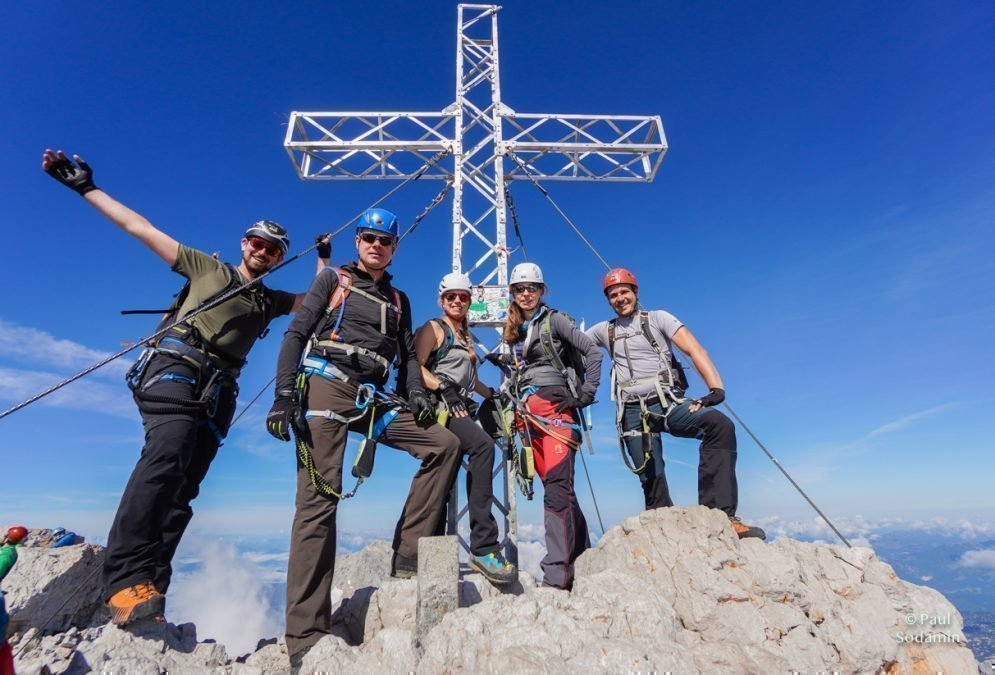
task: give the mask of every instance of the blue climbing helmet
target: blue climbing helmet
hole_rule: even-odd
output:
[[[396,239],[399,236],[397,218],[392,212],[379,208],[373,208],[367,210],[360,218],[357,224],[357,233],[361,233],[364,231],[372,231],[390,235]]]

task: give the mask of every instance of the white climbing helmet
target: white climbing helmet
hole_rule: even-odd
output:
[[[509,286],[513,286],[520,283],[531,283],[544,284],[543,273],[539,266],[533,263],[526,262],[516,265],[513,269],[510,276]]]
[[[439,285],[439,294],[440,296],[449,291],[462,291],[471,292],[472,286],[471,282],[468,276],[460,272],[450,272],[443,277]]]

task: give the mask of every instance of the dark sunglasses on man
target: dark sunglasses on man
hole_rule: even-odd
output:
[[[275,258],[282,257],[282,251],[276,246],[260,238],[255,237],[251,237],[247,239],[254,252],[258,252],[263,251],[268,255]]]
[[[371,245],[375,242],[379,242],[384,247],[389,247],[395,243],[394,237],[387,235],[378,235],[367,232],[359,235],[360,239],[366,244]]]

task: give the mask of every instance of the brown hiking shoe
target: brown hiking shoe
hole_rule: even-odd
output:
[[[111,620],[114,624],[123,626],[138,620],[148,618],[163,620],[165,601],[165,596],[156,589],[151,582],[146,584],[137,584],[117,592],[107,601],[106,605],[111,613]]]
[[[734,531],[740,539],[749,538],[758,538],[761,540],[766,540],[766,533],[761,528],[747,525],[741,521],[738,517],[732,516],[730,519],[730,523]]]

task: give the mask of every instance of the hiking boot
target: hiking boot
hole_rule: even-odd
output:
[[[165,606],[165,596],[156,589],[153,584],[149,582],[128,587],[117,592],[107,601],[106,605],[111,613],[111,620],[115,625],[123,626],[142,619],[151,618],[162,620]]]
[[[478,572],[494,585],[501,586],[513,583],[518,580],[518,572],[516,567],[505,559],[500,552],[493,552],[482,556],[470,555],[469,560],[469,566]]]
[[[408,558],[399,554],[395,551],[392,558],[390,576],[396,578],[412,578],[417,577],[418,567],[416,558]]]
[[[758,538],[761,540],[766,540],[766,533],[760,527],[746,525],[738,517],[732,516],[730,519],[730,523],[734,531],[740,539],[749,538]]]

